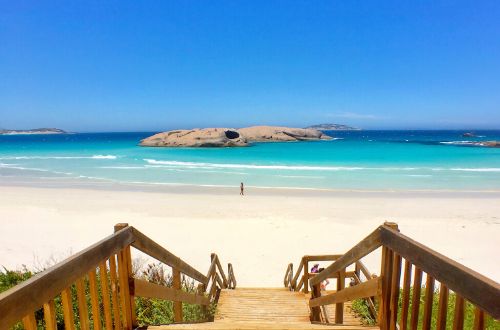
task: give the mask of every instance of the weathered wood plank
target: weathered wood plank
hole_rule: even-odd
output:
[[[229,288],[231,289],[235,289],[237,285],[237,282],[235,276],[233,267],[231,263],[228,263],[228,270],[229,284]],[[290,276],[290,280],[292,277],[293,276]]]
[[[413,330],[417,330],[418,326],[419,313],[420,301],[421,286],[422,276],[422,270],[416,266],[415,269],[415,273],[413,285],[412,305],[411,318],[410,329]]]
[[[50,299],[46,304],[45,302],[43,306],[44,314],[44,318],[47,330],[57,330],[56,315],[55,304],[54,300]]]
[[[86,330],[90,329],[89,321],[89,317],[87,303],[84,278],[81,278],[76,281],[77,298],[78,302],[79,313],[80,325],[81,329]]]
[[[302,272],[303,268],[303,262],[301,259],[301,261],[294,277],[292,281],[292,288],[296,291],[300,290],[297,287],[297,281],[299,277]]]
[[[433,277],[428,274],[427,275],[426,284],[425,297],[424,312],[422,326],[423,324],[423,330],[429,330],[431,325],[432,312],[434,293],[434,289],[435,281]]]
[[[380,296],[379,305],[379,313],[378,318],[381,329],[385,330],[389,330],[390,312],[391,281],[392,277],[393,263],[393,252],[388,247],[384,246],[382,248],[381,277],[381,284],[382,288]]]
[[[338,259],[343,255],[340,254],[335,254],[331,255],[307,255],[303,256],[303,260],[311,262],[322,261],[334,261]]]
[[[340,291],[313,299],[309,300],[309,306],[314,307],[339,303],[347,302],[355,299],[368,297],[375,296],[380,294],[381,286],[381,278],[375,278],[370,280],[354,286],[346,288]]]
[[[194,268],[172,253],[167,250],[139,231],[133,227],[133,229],[135,240],[132,244],[132,246],[158,260],[172,267],[180,270],[184,274],[198,281],[206,284],[208,280],[206,276],[202,274]]]
[[[429,248],[398,232],[382,226],[380,227],[382,243],[389,247],[440,282],[445,284],[449,289],[455,292],[491,315],[496,319],[500,319],[500,290],[500,284]]]
[[[181,275],[179,270],[174,268],[173,270],[172,268],[172,288],[178,291],[181,290]],[[182,302],[180,301],[174,301],[173,303],[174,319],[175,322],[182,322],[183,318],[182,311]]]
[[[26,330],[37,330],[37,324],[34,313],[30,313],[24,317],[23,316],[22,322],[25,329]]]
[[[319,274],[313,278],[309,281],[312,286],[319,284],[333,274],[336,273],[352,264],[368,254],[373,251],[381,245],[381,231],[379,227],[359,243],[343,255]]]
[[[343,324],[344,312],[344,306],[343,302],[338,302],[336,303],[335,312],[335,323],[338,324]],[[341,293],[344,290],[345,286],[345,268],[338,273],[337,274],[337,294]]]
[[[366,300],[368,304],[372,317],[375,319],[377,318],[377,313],[372,297],[367,297]],[[354,275],[354,277],[357,285],[363,283],[360,279],[355,273]]]
[[[402,302],[400,322],[400,330],[406,330],[408,325],[408,320],[409,304],[410,294],[411,276],[412,264],[407,260],[405,260],[404,275],[403,283]]]
[[[393,260],[391,285],[390,308],[390,315],[389,326],[390,330],[396,330],[397,325],[398,309],[399,295],[400,291],[399,289],[400,285],[401,265],[402,259],[401,261],[401,256],[394,252]]]
[[[438,309],[437,326],[437,330],[445,330],[446,328],[447,316],[448,305],[449,289],[443,284],[441,284],[440,287]]]
[[[104,314],[105,324],[106,330],[110,330],[113,329],[112,314],[111,306],[109,289],[108,280],[108,275],[106,263],[104,260],[99,265],[100,281],[102,294],[102,298],[104,310]]]
[[[126,254],[123,248],[118,255],[118,267],[119,287],[120,301],[123,320],[123,328],[126,330],[131,330],[133,326],[132,323],[132,315],[130,298],[128,269],[126,259]]]
[[[75,328],[73,309],[73,306],[71,292],[71,288],[65,288],[61,293],[61,298],[63,310],[64,324],[66,330],[74,330]]]
[[[458,330],[463,329],[464,323],[464,308],[465,302],[464,298],[456,294],[455,308],[454,313],[454,317],[453,328],[454,330]]]
[[[480,309],[476,307],[474,313],[474,322],[473,329],[476,330],[484,330],[485,326],[485,321],[484,312]]]
[[[102,328],[100,313],[100,309],[99,305],[98,294],[97,281],[95,269],[88,272],[89,282],[89,288],[91,304],[92,314],[93,325],[93,329],[97,330],[101,330]]]
[[[111,292],[111,298],[113,313],[114,325],[115,329],[120,330],[122,329],[122,323],[120,317],[120,308],[118,296],[118,285],[116,261],[116,255],[112,255],[109,259],[110,270]]]
[[[143,280],[139,279],[134,279],[135,294],[142,297],[155,298],[192,304],[207,305],[210,303],[209,299],[203,295],[193,294],[180,290],[163,286]]]
[[[304,260],[304,272],[303,281],[304,285],[303,292],[307,294],[309,291],[310,280],[309,273],[309,261],[305,259]]]
[[[362,261],[358,260],[356,264],[357,264],[361,272],[362,272],[366,279],[370,279],[372,278],[372,274],[371,273],[368,269],[364,264]]]
[[[131,248],[132,247],[128,246],[123,249],[125,255],[125,259],[127,266],[127,272],[129,288],[129,297],[131,313],[132,323],[132,328],[136,328],[138,325],[136,317],[135,304],[135,300],[134,296],[133,289],[134,288],[130,289],[130,285],[133,284],[132,262],[131,253]]]
[[[7,329],[23,317],[30,312],[35,310],[57,295],[76,281],[80,277],[91,269],[96,267],[100,261],[104,260],[114,253],[118,251],[123,247],[131,243],[134,239],[131,226],[106,238],[96,243],[65,260],[0,294],[0,315],[2,315],[2,322],[0,325],[0,330]]]
[[[215,255],[216,263],[222,282],[221,288],[227,288],[228,284],[227,279],[221,264],[219,259],[217,255],[214,252],[213,255]]]

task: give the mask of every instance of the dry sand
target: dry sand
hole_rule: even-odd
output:
[[[343,253],[385,221],[396,221],[403,233],[485,275],[500,283],[500,268],[498,264],[498,253],[500,246],[500,195],[496,193],[337,193],[273,190],[250,190],[245,197],[238,196],[238,190],[194,189],[182,193],[53,188],[16,187],[0,186],[0,217],[2,221],[0,239],[0,264],[11,268],[23,265],[40,267],[54,259],[60,260],[71,253],[76,252],[112,233],[114,224],[120,222],[129,223],[204,273],[208,269],[211,252],[216,252],[223,263],[232,262],[239,286],[281,286],[286,266],[290,262],[297,264],[302,255]],[[380,266],[376,253],[365,260],[372,273],[379,273]]]

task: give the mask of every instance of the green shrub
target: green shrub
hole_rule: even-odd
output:
[[[371,325],[376,324],[376,321],[372,318],[368,308],[368,305],[364,299],[353,300],[352,307],[353,312],[359,316],[363,324]],[[472,329],[474,322],[474,311],[475,307],[470,303],[466,301],[464,311],[464,329]],[[448,300],[447,313],[447,318],[446,329],[452,329],[456,297],[455,293],[450,292]],[[433,295],[433,300],[431,324],[431,329],[435,329],[437,324],[438,307],[439,299],[439,292],[435,291]],[[422,328],[425,300],[425,289],[423,288],[420,295],[418,329]],[[500,330],[500,322],[489,316],[486,316],[485,323],[485,329],[492,330]],[[402,290],[400,290],[398,309],[398,323],[401,319],[402,299]],[[411,316],[412,304],[413,288],[410,289],[410,294],[408,322],[410,322]]]
[[[140,326],[166,324],[174,322],[173,313],[173,302],[164,300],[135,297],[135,303],[137,320]],[[167,272],[163,266],[159,264],[149,264],[142,270],[134,268],[134,277],[144,279],[151,282],[169,287],[172,287],[172,278],[171,274]],[[37,273],[24,266],[19,270],[13,271],[3,267],[3,271],[0,271],[0,292],[5,291],[14,286],[30,278]],[[194,321],[207,320],[212,318],[215,310],[215,306],[210,306],[205,309],[198,305],[189,304],[183,303],[183,315],[184,321]],[[72,284],[71,289],[71,293],[75,324],[76,329],[81,329],[80,322],[76,287]],[[56,318],[58,329],[64,329],[64,320],[61,299],[59,295],[54,299],[56,307]],[[183,276],[181,283],[182,290],[191,293],[195,293],[197,289],[194,280],[189,280]],[[90,290],[88,281],[85,281],[85,292],[87,300],[89,318],[92,318],[92,310],[90,304]],[[45,323],[43,316],[43,309],[35,311],[35,316],[39,328],[44,327]],[[98,285],[98,294],[99,304],[102,314],[103,298],[100,285]],[[13,327],[14,330],[23,330],[22,322],[20,322]],[[100,278],[101,274],[97,272],[97,282],[100,283]],[[109,268],[107,274],[109,283],[110,279]],[[91,324],[91,329],[93,329],[92,321]]]

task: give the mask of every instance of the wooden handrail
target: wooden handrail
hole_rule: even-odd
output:
[[[386,226],[380,226],[382,244],[388,247],[427,273],[440,282],[444,283],[446,287],[455,292],[486,311],[496,319],[500,319],[500,284],[461,264],[437,252]]]
[[[375,278],[368,281],[362,283],[328,295],[324,295],[316,298],[312,298],[309,303],[310,307],[315,307],[327,305],[332,304],[341,303],[352,300],[362,298],[380,295],[381,291],[381,278]]]
[[[302,259],[294,277],[291,284],[293,289],[296,290],[297,286],[297,281],[299,276],[303,269],[304,265],[303,259]]]
[[[289,263],[286,270],[284,280],[284,286],[287,287],[291,287],[291,283],[293,278],[293,263]]]
[[[34,276],[12,288],[0,294],[0,314],[1,318],[0,329],[8,329],[9,327],[29,313],[39,308],[45,303],[53,298],[73,283],[84,274],[97,267],[101,261],[116,253],[133,242],[135,238],[131,227],[127,227],[111,235],[63,261]]]
[[[132,244],[132,246],[141,251],[145,253],[167,265],[177,269],[182,273],[202,283],[207,283],[207,277],[185,262],[181,259],[170,252],[157,243],[133,227],[129,227],[132,228],[135,240]]]
[[[222,267],[219,259],[217,255],[215,254],[211,254],[214,255],[215,255],[216,264],[219,271],[219,274],[221,278],[222,282],[222,284],[219,284],[225,288],[229,287],[228,286],[228,282],[226,276]]]
[[[303,276],[299,284],[305,281],[304,274],[306,278],[308,278],[317,274],[310,274],[307,269],[304,269],[304,267],[307,263],[319,261],[335,261],[343,255],[337,254],[331,255],[304,255],[301,259],[299,266],[294,276],[293,275],[293,265],[291,262],[288,266],[285,273],[284,282],[284,286],[288,287],[292,290],[299,291],[302,285],[297,286],[297,282],[300,275],[303,271]],[[289,279],[287,277],[290,271],[292,275]],[[307,289],[307,284],[305,284],[304,289]]]
[[[304,261],[314,262],[317,261],[334,261],[338,259],[343,256],[340,254],[335,254],[331,255],[305,255],[303,258]]]
[[[430,328],[434,294],[435,280],[440,282],[438,321],[440,328],[445,327],[449,289],[457,294],[453,328],[461,328],[464,320],[464,298],[475,306],[474,329],[484,329],[484,315],[488,314],[496,319],[500,319],[500,284],[399,233],[397,224],[388,222],[378,228],[319,274],[304,274],[309,280],[312,291],[312,296],[309,304],[311,309],[311,321],[316,322],[322,321],[320,306],[336,303],[335,323],[343,323],[343,302],[359,298],[366,298],[372,315],[376,312],[371,296],[379,298],[378,323],[381,329],[395,329],[398,319],[403,329],[408,325],[411,269],[415,266],[415,275],[413,284],[411,324],[414,328],[418,322],[422,274],[426,272],[426,276],[423,323],[424,328]],[[381,271],[380,277],[374,277],[360,260],[360,259],[382,246]],[[339,277],[336,293],[322,297],[319,283],[328,278],[335,277],[335,273]],[[345,268],[355,263],[355,269],[352,275],[357,285],[344,289],[344,277],[349,274]],[[398,301],[400,294],[400,282],[404,271],[402,300],[402,315],[398,316]],[[359,277],[361,273],[368,279],[364,282]],[[406,261],[402,270],[402,260]],[[373,288],[377,282],[377,291]]]
[[[209,299],[203,295],[195,294],[186,292],[180,289],[176,289],[153,283],[144,280],[138,279],[134,279],[133,285],[135,289],[134,294],[135,296],[151,298],[155,298],[174,301],[175,302],[183,302],[192,304],[209,305],[210,303]]]
[[[182,302],[207,306],[222,288],[236,288],[236,282],[232,265],[228,264],[229,280],[225,275],[217,255],[213,254],[208,276],[204,275],[136,229],[121,222],[115,226],[115,233],[65,260],[0,294],[0,330],[8,329],[21,320],[28,329],[33,329],[35,320],[34,311],[43,307],[49,329],[55,329],[55,309],[54,298],[61,294],[65,325],[68,330],[73,328],[74,313],[71,307],[71,288],[75,283],[78,294],[79,308],[82,325],[85,329],[89,323],[84,286],[88,276],[90,288],[90,297],[93,316],[99,314],[98,288],[96,268],[101,274],[109,272],[109,277],[100,275],[99,280],[101,288],[105,292],[103,299],[105,324],[108,329],[114,321],[115,326],[130,330],[137,325],[135,311],[134,296],[165,299],[173,301],[174,318],[176,322],[182,322]],[[130,247],[134,247],[165,264],[172,267],[173,285],[168,287],[133,277]],[[181,287],[181,273],[200,282],[199,290],[195,293],[184,292]],[[213,282],[207,298],[205,290],[211,278]],[[95,329],[100,321],[93,318]],[[113,303],[113,310],[111,310],[111,299]],[[106,265],[109,260],[109,271]]]
[[[231,263],[228,263],[228,288],[231,289],[235,289],[237,284],[237,282],[234,273],[233,267]]]
[[[372,274],[371,273],[361,260],[358,260],[356,263],[357,267],[365,277],[366,279],[370,279],[372,278]]]
[[[379,227],[359,243],[326,268],[316,276],[312,278],[309,282],[311,286],[315,286],[320,284],[321,282],[330,277],[334,274],[344,269],[348,266],[354,263],[363,257],[367,255],[376,249],[381,246],[381,231],[380,227]]]

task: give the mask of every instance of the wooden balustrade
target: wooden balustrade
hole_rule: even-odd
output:
[[[451,294],[455,297],[455,303],[452,329],[462,329],[464,324],[465,301],[475,306],[474,321],[474,329],[484,329],[487,314],[498,320],[500,316],[500,288],[499,284],[468,268],[399,233],[397,225],[393,223],[385,223],[343,255],[307,256],[303,257],[298,270],[293,279],[289,280],[291,265],[287,267],[284,284],[297,291],[304,287],[311,286],[311,299],[309,303],[311,310],[311,321],[314,323],[329,322],[324,305],[335,304],[335,323],[343,324],[343,303],[357,299],[365,299],[373,317],[377,317],[378,324],[382,330],[409,329],[417,329],[419,322],[422,329],[431,329],[433,316],[438,329],[446,329]],[[378,248],[382,248],[381,259],[381,270],[379,278],[372,275],[360,260]],[[308,273],[307,266],[309,261],[327,260],[331,258],[336,260],[317,275]],[[337,291],[324,296],[321,291],[321,282],[333,278],[337,279]],[[432,305],[437,294],[438,298],[437,315],[433,315]],[[354,286],[345,287],[345,278],[352,278]],[[354,271],[346,270],[354,264]],[[399,307],[400,294],[402,303]],[[422,282],[425,277],[425,286]]]
[[[288,265],[285,273],[284,286],[288,288],[293,291],[298,291],[302,290],[305,294],[309,292],[309,280],[318,274],[314,273],[309,273],[309,263],[323,261],[334,261],[341,257],[341,255],[307,255],[302,257],[297,270],[294,277],[293,274],[293,264],[291,263]],[[336,274],[329,278],[336,278]]]
[[[228,264],[228,278],[216,254],[211,255],[212,263],[206,276],[134,228],[124,224],[116,224],[114,234],[10,289],[0,294],[0,330],[8,329],[18,322],[22,322],[25,329],[34,330],[41,325],[35,317],[35,311],[42,309],[45,329],[55,330],[59,327],[56,321],[56,309],[62,308],[65,329],[74,329],[77,320],[80,329],[132,329],[137,327],[135,308],[135,297],[154,298],[173,301],[174,322],[183,322],[182,304],[186,303],[207,306],[216,301],[217,293],[224,288],[236,288],[236,281],[232,265]],[[131,247],[135,248],[172,268],[172,286],[169,287],[134,277],[132,270]],[[181,286],[181,276],[187,276],[199,282],[198,292],[194,293],[184,291]],[[76,301],[73,302],[73,292],[76,292]],[[78,310],[74,312],[74,302]],[[206,291],[210,282],[210,290]]]

